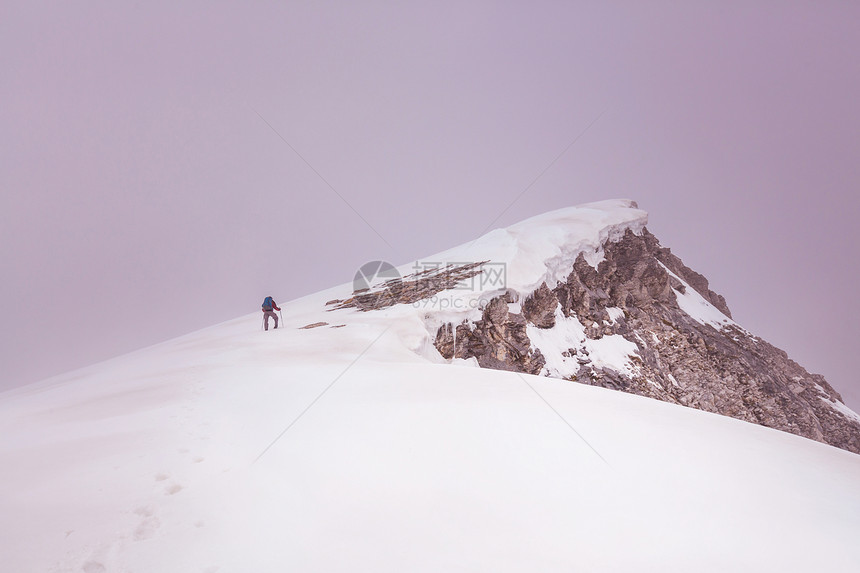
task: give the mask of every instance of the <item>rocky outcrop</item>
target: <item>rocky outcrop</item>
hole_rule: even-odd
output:
[[[650,245],[650,252],[653,252],[654,257],[682,279],[725,315],[729,318],[733,318],[723,296],[716,293],[709,288],[709,281],[702,275],[685,266],[680,258],[671,253],[669,248],[660,247],[656,238],[645,229],[642,239]]]
[[[508,305],[515,301],[510,293],[493,299],[476,322],[443,325],[436,334],[435,345],[444,358],[474,358],[485,367],[553,375],[545,366],[548,351],[558,352],[575,373],[565,376],[570,380],[625,391],[728,416],[797,434],[860,454],[860,422],[840,409],[842,398],[821,376],[810,374],[780,350],[734,324],[724,298],[711,290],[706,278],[687,267],[646,229],[638,235],[629,230],[620,240],[603,244],[603,260],[594,268],[580,254],[566,279],[551,288],[545,282],[523,299],[521,314],[510,312]],[[566,319],[574,319],[581,324],[585,337],[579,348],[559,349],[538,348],[529,338],[529,328],[556,329],[558,313]],[[635,346],[628,369],[616,369],[599,364],[585,347],[606,337],[619,336]],[[725,315],[726,321],[716,324],[691,317],[679,306],[678,297],[686,294],[691,288]]]
[[[532,348],[529,338],[526,333],[526,320],[522,315],[509,312],[508,304],[515,301],[507,294],[492,299],[483,310],[481,319],[473,323],[463,323],[454,327],[448,322],[437,330],[435,345],[444,358],[450,359],[455,357],[467,359],[475,357],[481,367],[538,374],[544,366],[545,361],[540,351]]]
[[[552,328],[555,324],[555,312],[559,304],[557,296],[547,286],[544,281],[539,288],[526,298],[522,305],[522,313],[525,319],[539,328]]]
[[[672,286],[680,286],[680,282],[673,282],[664,266],[654,256],[649,256],[650,234],[638,236],[629,231],[622,240],[604,245],[604,258],[596,269],[587,263],[583,255],[579,255],[566,282],[560,283],[554,290],[562,305],[564,316],[574,315],[590,322],[602,322],[609,319],[606,307],[649,309],[660,304],[674,303],[675,297]]]

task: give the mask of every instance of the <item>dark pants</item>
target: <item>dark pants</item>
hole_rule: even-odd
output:
[[[278,328],[278,316],[275,312],[271,310],[267,311],[264,310],[264,329],[268,331],[269,319],[271,316],[274,320],[274,328]]]

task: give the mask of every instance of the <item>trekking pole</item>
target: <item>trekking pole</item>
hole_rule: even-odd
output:
[[[264,326],[265,324],[265,320],[266,318],[264,313],[263,315],[261,325],[261,330],[265,330]]]
[[[283,319],[282,312],[283,311],[279,310],[279,314],[281,319],[281,327],[284,328],[284,324]]]

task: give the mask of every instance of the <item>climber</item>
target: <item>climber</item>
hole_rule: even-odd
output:
[[[274,328],[277,329],[279,320],[277,315],[274,310],[280,311],[281,310],[277,305],[272,297],[268,295],[263,302],[262,309],[264,316],[263,323],[264,321],[264,330],[268,330],[269,319],[271,316],[274,320]]]

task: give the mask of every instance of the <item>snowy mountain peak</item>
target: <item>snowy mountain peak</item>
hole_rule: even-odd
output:
[[[553,211],[489,233],[472,242],[402,268],[405,276],[334,302],[337,309],[376,310],[396,306],[423,322],[433,345],[422,342],[415,349],[429,360],[472,361],[483,367],[537,374],[621,390],[777,428],[860,453],[860,423],[835,390],[820,376],[810,374],[780,351],[735,323],[724,298],[710,289],[707,278],[689,268],[646,229],[647,214],[630,200],[612,200]],[[410,340],[424,340],[417,332]]]
[[[421,261],[360,289],[346,284],[284,304],[280,329],[263,332],[259,312],[0,396],[0,525],[4,571],[209,573],[307,571],[629,571],[854,570],[858,559],[856,507],[860,506],[860,456],[763,426],[767,425],[856,451],[859,419],[821,377],[810,375],[780,352],[734,323],[723,299],[647,231],[645,214],[632,203],[612,200],[539,216]]]

